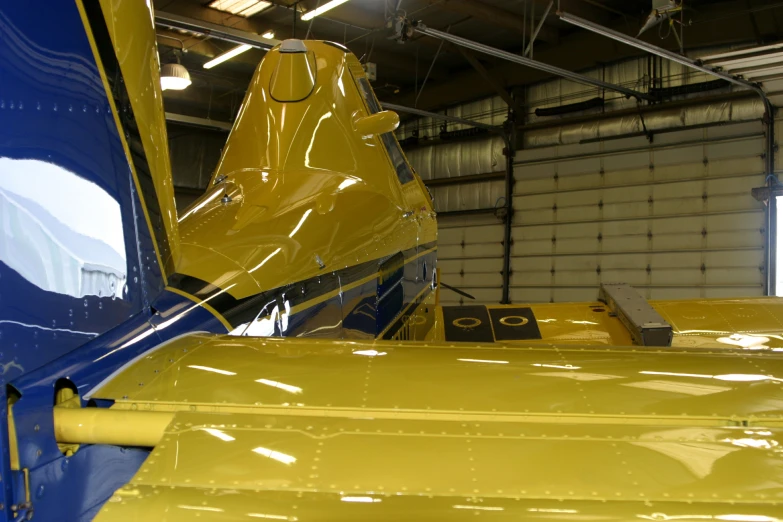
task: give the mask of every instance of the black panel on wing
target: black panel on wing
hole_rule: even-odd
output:
[[[513,340],[529,340],[542,338],[534,315],[530,307],[520,307],[518,308],[494,308],[489,310],[492,320],[492,324],[496,340],[500,341]]]
[[[468,342],[487,342],[492,343],[494,340],[489,315],[485,306],[443,306],[445,337],[447,341]]]

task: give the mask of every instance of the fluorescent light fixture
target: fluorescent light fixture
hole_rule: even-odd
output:
[[[257,513],[247,513],[247,516],[251,518],[259,518],[275,520],[296,521],[298,520],[297,517],[291,517],[280,515],[269,514]]]
[[[212,8],[240,16],[249,17],[268,8],[272,5],[271,2],[258,0],[215,0],[208,5],[208,6]]]
[[[200,429],[215,437],[227,442],[237,440],[232,436],[227,434],[223,431],[218,429],[210,428],[200,428]]]
[[[365,496],[342,496],[340,500],[344,502],[365,503],[375,503],[382,502],[382,499]]]
[[[275,35],[276,34],[272,31],[270,30],[260,35],[264,38],[269,39],[274,39]]]
[[[272,459],[285,464],[289,465],[297,461],[295,457],[276,451],[263,447],[258,447],[251,450],[258,454]]]
[[[204,69],[210,69],[252,48],[247,44],[242,44],[216,57],[203,65]]]
[[[349,0],[331,0],[325,4],[313,10],[309,11],[303,15],[301,19],[304,21],[307,21],[328,11],[342,4],[347,2]]]
[[[169,64],[166,64],[161,67],[160,78],[162,90],[182,90],[188,87],[192,82],[189,74],[186,68],[180,64],[176,63]]]
[[[550,364],[537,363],[533,363],[532,366],[539,367],[543,367],[560,369],[575,370],[582,369],[578,366],[573,366],[569,364],[564,365]]]
[[[216,373],[224,375],[232,375],[230,376],[236,375],[236,373],[224,370],[214,368],[205,366],[195,365],[189,365],[188,368],[189,368]]]
[[[458,361],[467,362],[485,363],[496,364],[509,364],[509,361],[499,360],[493,360],[471,359],[464,359],[460,358],[462,359],[457,359]]]
[[[258,379],[254,381],[271,387],[278,388],[287,392],[294,394],[301,394],[303,390],[299,387],[295,386],[272,380],[264,379]]]

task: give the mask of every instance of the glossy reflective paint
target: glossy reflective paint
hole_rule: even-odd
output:
[[[488,345],[458,346],[439,343],[377,343],[282,339],[240,339],[222,336],[196,346],[185,337],[139,362],[95,393],[96,397],[117,399],[114,409],[177,412],[159,444],[134,478],[106,504],[98,520],[130,520],[135,517],[159,517],[171,521],[192,519],[194,510],[207,520],[244,519],[250,513],[329,520],[355,516],[376,519],[452,519],[479,513],[501,519],[538,518],[579,521],[587,515],[613,520],[665,516],[717,517],[736,515],[774,517],[780,515],[783,418],[783,356],[772,353],[740,354],[732,350],[709,354],[696,350],[603,349],[585,346],[557,349]]]
[[[143,217],[139,214],[140,203],[104,85],[75,3],[55,2],[46,22],[40,23],[25,4],[3,5],[0,9],[0,31],[5,35],[0,56],[0,179],[0,344],[0,370],[7,382],[91,340],[138,312],[160,291],[160,271]]]
[[[370,262],[380,262],[396,253],[436,240],[436,223],[429,198],[418,181],[399,182],[394,165],[378,136],[364,136],[355,129],[355,120],[371,112],[356,83],[358,75],[364,75],[354,55],[324,42],[306,41],[307,53],[281,53],[277,48],[270,51],[258,67],[207,193],[180,217],[182,256],[176,270],[181,274],[214,284],[236,299],[244,299],[266,291]],[[315,64],[315,85],[301,101],[282,103],[270,92],[270,82],[308,83],[311,79],[309,67],[296,67],[286,62],[299,59]],[[275,77],[275,71],[286,66],[291,74]]]
[[[665,301],[649,301],[673,328],[674,335],[672,347],[708,349],[734,348],[740,350],[755,351],[760,350],[783,351],[783,298],[749,298],[745,299],[716,299]],[[603,302],[584,303],[532,304],[516,304],[509,306],[488,305],[488,310],[501,316],[512,307],[529,307],[535,317],[541,336],[541,340],[529,339],[507,342],[519,342],[529,346],[542,345],[565,346],[575,344],[581,345],[628,346],[633,344],[631,336],[620,320],[612,315]],[[446,338],[443,325],[442,313],[439,309],[440,319],[434,331],[429,334],[428,339],[442,340]]]
[[[89,456],[105,454],[98,446],[81,447],[76,453],[83,465],[70,467],[69,459],[63,456],[54,439],[52,412],[55,387],[59,379],[68,379],[77,389],[85,407],[91,391],[132,361],[149,356],[150,352],[186,332],[200,331],[213,332],[225,330],[215,317],[200,306],[178,295],[165,292],[152,305],[159,311],[154,315],[138,314],[114,329],[65,355],[53,363],[13,381],[13,386],[23,395],[14,405],[14,417],[18,442],[20,468],[30,470],[31,488],[47,492],[34,506],[35,512],[45,520],[75,520],[80,511],[95,506],[95,502],[103,502],[113,490],[111,483],[119,477],[132,475],[144,457],[135,451],[121,451],[117,447],[109,460],[100,464],[117,477],[111,480],[101,479],[94,469],[101,458]],[[24,493],[23,482],[18,482],[19,487],[12,493],[16,503]]]

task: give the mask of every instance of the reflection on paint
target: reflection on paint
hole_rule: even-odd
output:
[[[90,295],[122,298],[127,277],[127,266],[120,204],[101,187],[57,165],[38,160],[0,158],[0,260],[18,273],[25,279],[43,290],[78,298]]]
[[[267,514],[259,513],[247,513],[246,516],[253,518],[258,518],[276,520],[284,520],[294,522],[298,520],[298,518],[294,516],[290,517],[282,515]]]
[[[504,509],[503,507],[491,506],[487,506],[465,505],[453,505],[452,507],[455,509],[476,510],[481,511],[503,511]]]
[[[191,510],[198,511],[219,512],[223,512],[224,510],[220,508],[211,507],[207,506],[201,506],[181,505],[176,506],[181,509]]]
[[[209,428],[199,428],[199,430],[203,431],[221,440],[228,442],[235,441],[235,437],[232,436],[219,429]]]
[[[338,191],[343,190],[348,187],[357,183],[358,182],[354,179],[349,178],[340,183],[338,187]]]
[[[372,357],[379,356],[383,356],[388,354],[385,352],[380,352],[373,349],[369,349],[371,350],[359,350],[352,352],[355,355],[360,355]]]
[[[668,515],[665,513],[653,513],[649,515],[637,515],[637,517],[647,520],[725,520],[733,522],[782,522],[780,518],[770,517],[763,515],[746,515],[738,513],[723,515]]]
[[[475,359],[459,358],[458,361],[465,362],[483,363],[494,364],[509,364],[509,361],[501,360],[493,360]]]
[[[733,445],[745,448],[770,449],[778,446],[778,441],[773,440],[746,438],[734,439],[728,438],[723,440],[723,442],[727,442]]]
[[[193,369],[214,373],[232,376],[237,373],[224,370],[206,366],[196,365],[189,365],[186,367]]]
[[[304,223],[307,218],[311,213],[313,209],[310,209],[306,210],[302,217],[296,226],[293,230],[289,235],[289,238],[293,238],[293,236],[297,233]]]
[[[280,389],[289,393],[296,394],[301,394],[303,390],[299,387],[287,384],[277,381],[266,379],[258,379],[254,382],[256,382],[272,387]]]
[[[742,349],[755,350],[768,349],[769,347],[765,344],[771,341],[769,337],[758,336],[741,334],[737,333],[730,336],[717,338],[718,343],[741,347]]]
[[[378,503],[382,502],[382,499],[366,496],[344,496],[340,498],[342,502],[365,503]]]
[[[251,273],[257,270],[263,266],[266,263],[274,256],[281,251],[281,248],[277,248],[276,250],[271,253],[263,260],[256,266],[250,270],[248,271]]]
[[[295,457],[276,451],[263,447],[255,447],[252,451],[258,454],[269,458],[285,464],[289,465],[297,461]]]
[[[654,375],[661,375],[681,377],[688,377],[714,379],[723,381],[740,382],[757,382],[762,381],[783,382],[783,379],[772,376],[756,374],[730,374],[712,375],[698,374],[651,371],[640,371],[639,374]]]

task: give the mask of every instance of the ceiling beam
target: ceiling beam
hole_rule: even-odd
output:
[[[561,36],[558,46],[547,46],[536,53],[536,60],[570,71],[578,71],[648,54],[640,50],[582,30]],[[738,43],[752,42],[755,38],[751,25],[746,17],[736,17],[737,12],[745,8],[744,0],[736,0],[728,2],[721,2],[711,5],[707,20],[700,21],[695,18],[693,25],[686,27],[685,40],[689,48],[695,48]],[[472,67],[455,73],[445,82],[433,82],[420,96],[417,107],[429,110],[435,110],[494,95],[495,91]],[[508,62],[492,68],[488,72],[498,83],[509,87],[526,85],[553,78],[551,74]],[[640,39],[653,42],[663,47],[676,48],[678,44],[672,39],[661,42],[655,34],[643,34]],[[413,105],[416,95],[412,90],[403,92],[395,98],[395,102],[404,105]],[[622,32],[630,32],[625,21],[617,21],[609,27]],[[582,6],[592,7],[587,3]]]
[[[504,101],[504,102],[516,112],[522,114],[522,108],[518,106],[518,105],[507,89],[491,76],[478,59],[471,51],[461,46],[457,46],[459,51],[470,64],[479,74],[495,91]]]
[[[519,14],[475,0],[429,0],[430,4],[436,5],[440,8],[472,17],[498,27],[513,31],[520,35],[526,34],[530,36],[529,20]],[[539,32],[537,39],[552,44],[557,44],[559,37],[557,29],[544,25]]]

